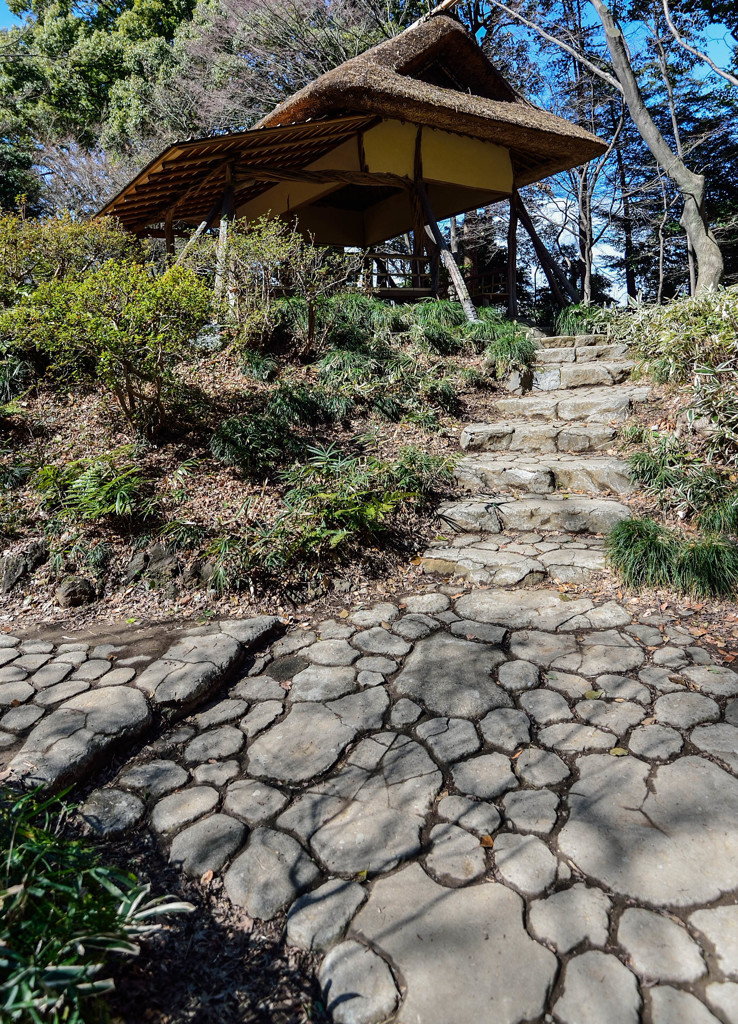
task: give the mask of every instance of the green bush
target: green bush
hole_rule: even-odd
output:
[[[388,464],[385,471],[389,482],[412,496],[414,500],[424,503],[453,484],[452,464],[453,460],[430,454],[415,446],[408,446],[400,450],[398,458]]]
[[[653,377],[660,382],[690,383],[700,367],[712,370],[719,366],[732,364],[738,356],[738,291],[721,289],[692,297],[680,297],[660,306],[634,303],[627,307],[614,307],[604,310],[592,306],[593,316],[599,316],[608,328],[613,339],[633,345]]]
[[[469,346],[465,331],[468,323],[460,303],[444,300],[424,300],[404,309],[403,313],[408,339],[421,347],[440,354],[451,354]]]
[[[113,956],[134,956],[139,952],[138,939],[159,929],[157,917],[194,910],[190,904],[173,901],[170,897],[149,899],[149,886],[139,884],[134,876],[103,865],[93,847],[68,835],[67,809],[61,801],[28,794],[22,797],[8,788],[0,793],[0,1008],[3,1021],[31,1024],[74,1024],[109,1018],[98,1000],[115,986],[106,971]]]
[[[455,413],[458,408],[457,388],[458,372],[448,373],[448,368],[439,362],[429,366],[419,358],[385,343],[375,341],[358,348],[329,350],[318,362],[319,379],[331,387],[342,390],[345,399],[349,398],[391,421],[409,420],[433,427],[437,425],[436,414],[440,412]]]
[[[573,304],[567,306],[556,314],[555,323],[555,331],[557,335],[568,336],[583,334],[590,334],[607,333],[608,317],[608,311],[597,305]]]
[[[641,358],[646,371],[657,381],[687,385],[691,415],[695,419],[705,419],[708,424],[709,453],[713,456],[738,464],[738,290],[723,289],[695,296],[676,299],[662,306],[632,305],[626,309],[610,309],[601,312],[615,339],[630,343]]]
[[[227,465],[235,466],[248,475],[268,473],[300,456],[304,450],[304,443],[295,434],[290,423],[261,412],[255,412],[241,416],[232,417],[222,422],[210,440],[210,449],[215,458]]]
[[[277,377],[279,366],[275,359],[258,351],[251,349],[244,349],[239,354],[240,367],[245,375],[255,380],[269,382]]]
[[[343,254],[332,249],[313,245],[294,226],[279,220],[265,217],[245,225],[236,220],[228,228],[227,255],[219,268],[217,246],[214,238],[203,236],[190,249],[182,262],[213,283],[220,270],[228,280],[219,297],[218,315],[222,322],[236,328],[242,345],[259,347],[267,341],[285,340],[293,347],[304,352],[321,347],[331,328],[333,307],[327,299],[338,290],[347,288],[361,266],[362,254]]]
[[[699,597],[727,597],[735,594],[738,589],[738,545],[725,538],[714,536],[688,538],[649,519],[633,519],[619,522],[608,537],[607,549],[611,564],[629,587],[662,587]]]
[[[156,501],[149,494],[149,484],[136,464],[120,461],[130,455],[131,448],[123,448],[92,460],[78,460],[61,466],[51,465],[41,467],[36,473],[35,484],[43,498],[44,507],[53,516],[75,520],[96,520],[111,516],[148,518],[155,514],[157,507]]]
[[[265,408],[266,416],[290,425],[308,425],[318,423],[330,423],[343,419],[352,412],[353,402],[349,396],[327,388],[282,382],[270,395]]]
[[[533,366],[536,360],[536,347],[535,342],[521,331],[502,333],[487,344],[484,351],[484,364],[492,370],[495,378],[499,380],[505,377],[513,371],[523,371]]]
[[[738,355],[734,358],[714,367],[704,366],[697,366],[694,373],[693,382],[694,399],[692,413],[693,417],[707,419],[707,448],[711,457],[723,459],[734,465],[738,465]]]
[[[55,217],[42,220],[28,219],[18,214],[0,213],[0,307],[12,305],[20,296],[33,290],[41,283],[64,278],[69,274],[80,276],[110,260],[127,260],[142,256],[141,243],[133,236],[124,230],[112,218],[98,218],[87,221],[76,220],[66,211]]]
[[[176,390],[175,367],[185,359],[197,334],[210,315],[210,294],[191,271],[176,266],[157,277],[152,266],[110,261],[83,277],[72,275],[43,284],[12,309],[0,315],[0,328],[20,350],[32,347],[48,357],[50,374],[69,383],[101,382],[111,391],[128,421],[149,435],[154,435],[167,420],[168,403]]]

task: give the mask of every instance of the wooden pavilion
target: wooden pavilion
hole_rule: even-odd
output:
[[[606,147],[587,131],[526,101],[500,76],[472,35],[454,18],[438,13],[329,72],[289,98],[249,130],[175,143],[154,160],[101,210],[140,236],[163,234],[173,253],[175,225],[195,225],[200,232],[234,217],[248,221],[266,215],[292,219],[319,244],[369,249],[375,261],[373,281],[387,298],[397,289],[404,299],[438,293],[438,259],[442,259],[461,300],[468,299],[466,286],[438,227],[438,221],[509,198],[511,208],[507,286],[509,305],[514,313],[515,237],[518,216],[531,235],[556,296],[572,288],[539,241],[518,195],[518,188],[590,160]],[[410,287],[397,288],[397,273],[388,268],[388,254],[375,250],[383,241],[413,232]]]

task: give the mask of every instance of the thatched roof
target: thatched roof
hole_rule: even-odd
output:
[[[439,218],[460,213],[499,200],[516,188],[585,162],[604,151],[604,145],[587,131],[526,101],[499,74],[471,34],[452,18],[436,14],[325,74],[278,106],[249,131],[175,143],[153,161],[99,212],[119,217],[124,226],[138,233],[168,217],[193,224],[212,219],[227,182],[233,182],[237,215],[251,217],[270,211],[275,217],[299,212],[300,223],[320,241],[363,246],[410,229],[412,221],[406,169],[398,174],[364,173],[363,157],[354,168],[333,158],[354,138],[359,144],[352,149],[360,154],[373,129],[389,124],[417,127],[418,139],[425,128],[438,130],[451,157],[439,179],[429,172],[431,200]],[[486,174],[478,143],[491,162],[509,170]],[[472,183],[469,168],[476,159],[478,172]],[[386,211],[372,219],[371,209]],[[319,174],[329,183],[319,188]],[[299,181],[313,185],[300,191]]]
[[[606,147],[590,132],[527,101],[513,89],[491,63],[472,35],[457,21],[445,15],[435,15],[323,75],[285,101],[255,125],[256,129],[351,113],[378,114],[494,142],[511,150],[517,187],[580,164],[604,152]]]
[[[376,120],[365,115],[321,120],[256,131],[251,130],[177,142],[156,157],[127,185],[101,209],[99,216],[116,216],[128,230],[137,231],[149,224],[162,222],[166,211],[176,204],[176,220],[196,224],[202,221],[224,192],[226,165],[272,166],[277,162],[283,169],[297,169],[307,166]],[[268,189],[271,183],[266,181],[259,184],[237,185],[236,192],[239,202],[243,193],[250,195]]]

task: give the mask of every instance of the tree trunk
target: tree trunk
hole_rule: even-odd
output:
[[[622,203],[624,240],[624,263],[626,283],[626,290],[629,298],[636,298],[637,288],[633,263],[634,254],[633,237],[633,224],[622,150],[617,146],[616,156]]]
[[[450,249],[455,258],[459,252],[458,229],[458,224],[456,216],[454,216],[449,219],[450,243]]]
[[[716,288],[722,280],[724,266],[721,252],[710,228],[705,209],[705,177],[692,172],[672,149],[659,130],[647,109],[631,64],[626,43],[621,30],[603,0],[590,0],[602,22],[614,70],[633,121],[655,159],[677,186],[684,199],[684,208],[680,222],[687,234],[695,255],[698,272],[696,294]]]
[[[670,75],[665,51],[661,41],[658,21],[656,21],[653,33],[658,54],[661,74],[666,87],[673,133],[678,157],[683,160],[684,154],[678,119],[673,87]],[[694,296],[696,289],[696,277],[695,254],[688,236],[686,246],[689,284],[689,295]]]
[[[583,305],[590,305],[592,297],[592,261],[593,235],[591,209],[591,189],[588,177],[588,164],[579,171],[578,217],[579,221],[578,234],[581,269],[581,296]]]

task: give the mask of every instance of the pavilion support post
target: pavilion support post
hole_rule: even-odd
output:
[[[440,229],[430,204],[423,180],[418,180],[415,185],[427,222],[427,229],[440,251],[441,259],[452,281],[462,308],[469,322],[474,323],[480,321],[460,270]]]
[[[572,302],[577,303],[581,301],[579,294],[569,280],[564,272],[552,257],[541,240],[525,207],[517,191],[513,190],[513,197],[520,220],[532,240],[535,250],[556,300],[563,309],[567,304],[563,292],[567,295]]]
[[[173,226],[174,214],[174,209],[173,207],[166,211],[164,223],[164,235],[167,255],[171,258],[175,255],[175,242]]]
[[[218,238],[216,245],[216,267],[214,287],[216,301],[220,301],[222,298],[227,269],[228,217],[222,216],[220,222]]]
[[[221,209],[222,203],[220,197],[210,210],[203,221],[199,225],[193,234],[189,239],[180,253],[175,262],[176,264],[180,264],[187,253],[201,235],[213,224]]]
[[[225,177],[226,183],[222,199],[220,224],[216,252],[215,297],[218,301],[222,298],[224,288],[228,289],[228,235],[229,221],[233,219],[234,205],[234,193],[232,165],[228,164],[225,170]]]
[[[426,234],[426,250],[430,264],[430,285],[433,298],[437,299],[439,295],[440,259],[440,251],[434,239]]]
[[[512,195],[510,199],[507,256],[507,284],[508,300],[507,309],[508,315],[511,319],[517,317],[518,313],[517,288],[517,237],[518,215],[515,199]]]

